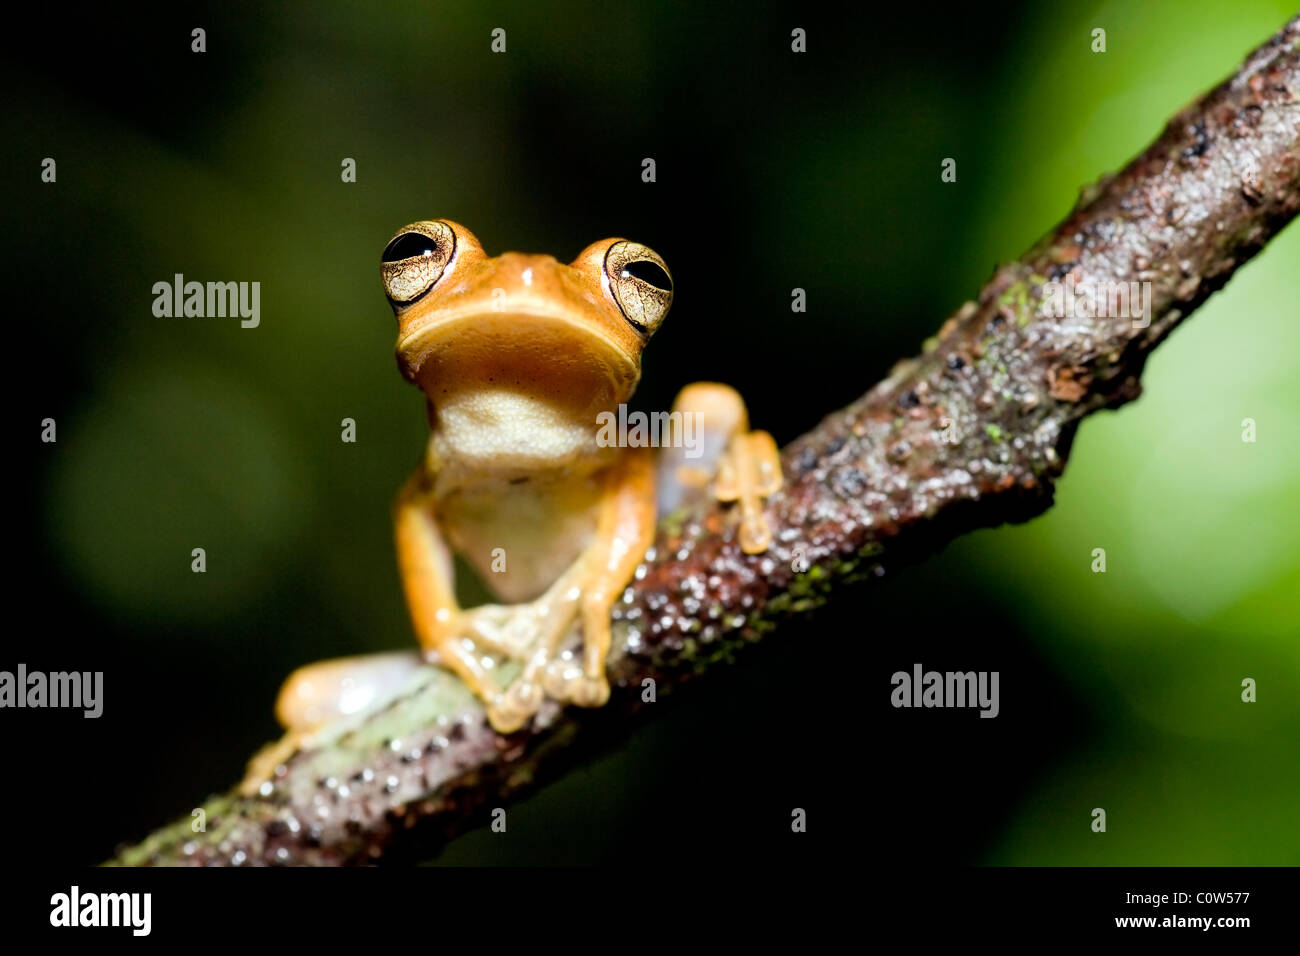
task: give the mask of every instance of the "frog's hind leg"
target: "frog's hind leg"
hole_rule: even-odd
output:
[[[278,721],[289,731],[307,732],[325,727],[340,719],[378,708],[393,698],[425,664],[417,652],[388,652],[323,660],[297,669],[284,683],[277,699],[275,711]]]
[[[250,760],[241,789],[246,793],[253,792],[274,773],[276,767],[295,752],[311,744],[315,735],[340,720],[379,708],[396,696],[425,663],[417,652],[404,653],[385,653],[323,660],[297,669],[283,684],[276,703],[276,717],[287,732],[280,740],[266,746]]]
[[[772,533],[763,511],[764,500],[779,491],[783,481],[779,453],[770,433],[750,430],[744,399],[733,389],[723,384],[703,382],[686,386],[676,398],[670,420],[674,436],[660,452],[657,499],[661,514],[677,509],[713,483],[713,496],[725,503],[736,502],[740,512],[739,538],[743,550],[750,554],[762,553],[771,545]]]

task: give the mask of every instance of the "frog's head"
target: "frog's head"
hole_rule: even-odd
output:
[[[566,266],[550,256],[509,253],[489,258],[472,232],[447,219],[416,222],[399,230],[383,251],[380,276],[399,323],[396,351],[401,374],[421,388],[435,405],[469,394],[505,391],[580,416],[614,406],[630,397],[639,378],[641,352],[668,312],[673,286],[664,261],[646,246],[618,238],[591,244]]]

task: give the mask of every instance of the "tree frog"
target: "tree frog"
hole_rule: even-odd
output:
[[[503,734],[518,731],[537,711],[546,696],[586,707],[602,706],[610,694],[605,667],[611,638],[610,613],[651,544],[657,515],[680,505],[686,496],[699,491],[736,504],[736,534],[745,553],[762,553],[772,538],[761,506],[782,484],[778,451],[769,433],[749,430],[746,406],[734,389],[713,382],[687,385],[674,402],[678,440],[698,425],[694,450],[670,439],[655,461],[651,448],[610,441],[601,427],[632,394],[639,380],[642,351],[668,314],[674,287],[665,260],[645,245],[618,238],[592,243],[567,265],[550,256],[509,253],[490,258],[470,230],[448,219],[414,222],[398,231],[381,255],[381,281],[398,323],[396,353],[400,373],[425,393],[430,433],[422,460],[398,495],[395,510],[397,561],[421,655],[375,655],[322,662],[295,671],[281,691],[276,713],[291,732],[305,733],[382,698],[412,667],[435,663],[452,669],[485,704],[490,725]],[[464,610],[455,597],[452,552],[460,553],[502,602]],[[581,622],[581,654],[562,652],[563,639],[575,621]],[[520,661],[517,677],[504,686],[497,676],[505,660]]]

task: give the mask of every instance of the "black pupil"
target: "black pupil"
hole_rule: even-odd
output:
[[[393,240],[385,249],[382,256],[382,262],[394,262],[415,257],[432,255],[436,249],[435,241],[424,235],[417,233],[406,233]]]
[[[634,277],[656,288],[666,291],[671,291],[671,280],[664,269],[650,260],[636,260],[625,265],[622,271],[622,277]]]

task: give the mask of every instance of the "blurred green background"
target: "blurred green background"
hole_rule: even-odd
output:
[[[1222,78],[1293,13],[1285,2],[1157,2],[812,13],[802,4],[573,3],[214,6],[119,13],[36,28],[4,68],[9,287],[17,292],[10,371],[23,434],[10,605],[36,614],[10,632],[0,667],[105,670],[105,716],[97,722],[33,711],[5,714],[6,772],[37,786],[56,825],[14,835],[28,851],[59,861],[92,862],[235,781],[247,756],[275,732],[270,709],[280,679],[307,660],[412,644],[392,554],[389,506],[426,437],[423,402],[394,369],[394,323],[378,284],[378,254],[395,229],[416,218],[449,217],[470,226],[489,251],[547,251],[566,261],[596,238],[622,234],[658,249],[677,281],[674,311],[647,353],[638,406],[664,409],[685,382],[721,378],[746,394],[753,421],[786,442],[862,392],[1069,210],[1080,186],[1124,164],[1180,106]],[[907,862],[1049,864],[1292,864],[1300,862],[1300,307],[1300,232],[1292,226],[1153,355],[1139,402],[1084,424],[1051,512],[1028,525],[976,533],[882,588],[848,594],[673,703],[617,751],[576,771],[512,812],[509,839],[479,831],[458,840],[438,859],[447,863],[572,863],[755,856],[805,863],[853,849]],[[891,710],[888,675],[912,666],[1002,671],[1002,716]],[[179,272],[191,280],[261,281],[261,327],[244,331],[234,319],[155,319],[151,286]],[[787,832],[791,806],[808,807],[812,829],[802,844]],[[57,419],[58,444],[36,443],[36,422]],[[791,317],[790,289],[807,289],[809,314]],[[191,27],[206,28],[208,53],[189,52]],[[207,548],[208,573],[190,573],[191,548]],[[492,28],[507,29],[507,54],[488,52]],[[794,26],[808,30],[808,53],[789,53]],[[38,181],[44,156],[58,160],[57,184]],[[1090,832],[1092,807],[1108,810],[1108,833]],[[1242,678],[1258,681],[1258,704],[1240,702]],[[357,420],[358,443],[339,442],[342,418]],[[940,183],[942,158],[957,159],[958,182]],[[656,158],[658,183],[639,180],[645,156]],[[357,183],[339,181],[344,157],[357,160]],[[1090,52],[1092,28],[1107,30],[1107,52]],[[1090,572],[1095,547],[1107,549],[1107,574]],[[1257,421],[1258,442],[1241,442],[1242,419]]]

